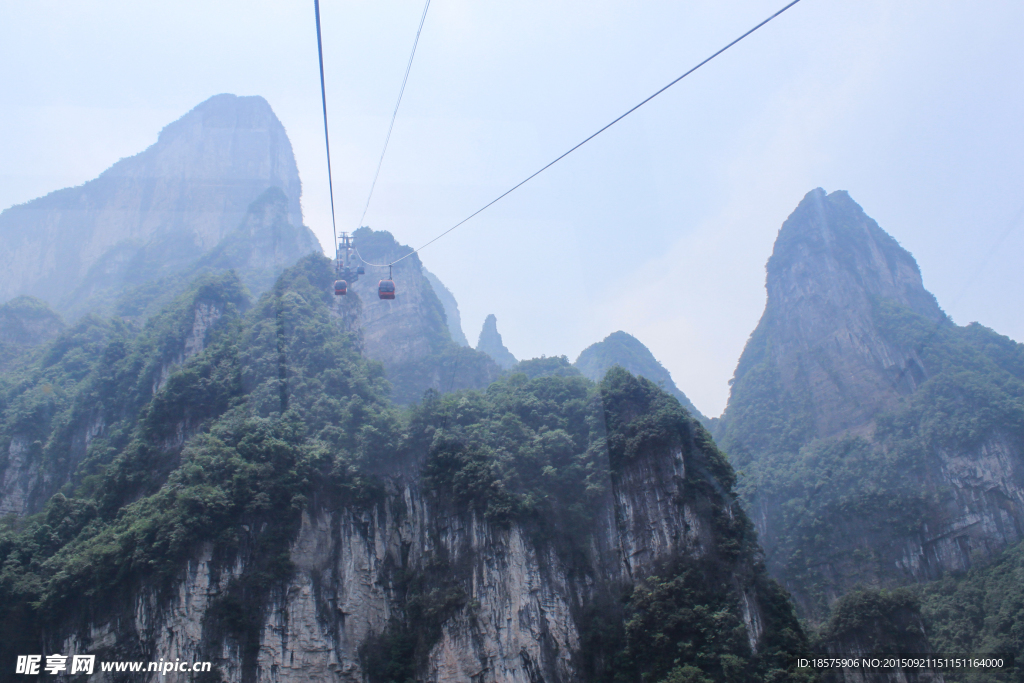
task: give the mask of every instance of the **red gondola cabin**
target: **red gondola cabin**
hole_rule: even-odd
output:
[[[393,281],[389,279],[390,280],[381,280],[378,289],[379,298],[383,300],[391,300],[395,299],[395,285]]]
[[[337,280],[334,284],[334,293],[339,296],[347,294],[347,281],[343,280]]]

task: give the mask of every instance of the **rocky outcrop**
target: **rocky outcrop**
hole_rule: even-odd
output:
[[[715,434],[737,467],[745,472],[744,497],[768,554],[770,569],[785,583],[808,614],[824,615],[829,604],[856,585],[889,586],[934,579],[949,571],[959,571],[1024,538],[1024,415],[1017,402],[1024,393],[1024,347],[981,326],[956,327],[923,286],[917,263],[844,192],[827,193],[819,189],[809,193],[782,226],[767,268],[767,304],[737,366],[730,401]]]
[[[504,345],[501,336],[496,327],[496,318],[495,314],[489,314],[485,320],[477,343],[476,350],[488,354],[501,368],[508,369],[515,365],[518,361]]]
[[[393,386],[392,400],[403,405],[418,401],[428,389],[443,392],[469,388],[483,388],[500,376],[500,368],[486,355],[453,341],[445,306],[416,254],[403,258],[413,250],[398,243],[390,233],[363,227],[352,234],[360,258],[365,260],[366,274],[350,285],[349,291],[360,299],[358,327],[363,352],[367,357],[383,362]],[[389,272],[395,283],[397,292],[395,300],[380,300],[377,293],[379,281],[388,277]],[[371,265],[391,263],[402,257],[391,269]]]
[[[0,301],[27,293],[47,301],[61,312],[76,318],[100,300],[109,302],[127,287],[136,286],[178,273],[228,236],[245,218],[248,206],[270,187],[278,187],[287,199],[286,217],[292,225],[302,226],[300,203],[301,188],[291,146],[283,127],[263,97],[214,96],[162,130],[156,143],[138,155],[121,160],[97,178],[78,187],[63,189],[0,213]]]
[[[453,340],[461,346],[468,347],[469,343],[462,329],[461,322],[461,317],[457,302],[451,291],[432,273],[423,267],[422,272],[430,283],[436,295],[443,305],[450,334]]]
[[[918,350],[911,344],[898,344],[883,335],[876,322],[873,308],[880,299],[899,304],[937,325],[947,320],[932,295],[924,289],[919,269],[914,258],[886,233],[843,190],[827,194],[820,188],[808,193],[780,229],[767,269],[767,303],[761,319],[739,361],[733,382],[734,404],[743,402],[741,391],[746,374],[760,365],[770,365],[781,390],[806,410],[803,439],[827,437],[864,426],[881,411],[894,406],[900,397],[911,393],[926,376]],[[742,418],[735,404],[723,420],[735,426]]]
[[[687,411],[707,427],[711,423],[689,400],[675,384],[670,374],[653,355],[647,347],[633,336],[622,331],[617,331],[607,336],[604,340],[591,345],[582,351],[573,365],[586,377],[596,382],[601,380],[609,369],[617,365],[635,375],[647,378],[667,392],[676,397]]]

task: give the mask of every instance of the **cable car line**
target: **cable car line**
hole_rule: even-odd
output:
[[[378,164],[360,220],[358,225],[362,225],[369,207],[389,142],[410,73],[421,33],[430,4],[430,0],[426,0],[410,56],[407,65],[398,97]]]
[[[332,227],[334,238],[334,244],[336,248],[336,259],[338,246],[334,204],[329,145],[328,120],[327,115],[323,60],[322,51],[321,24],[319,6],[319,0],[314,0],[319,63],[322,100],[328,173],[330,198],[332,217]]]
[[[468,216],[424,244],[405,255],[388,264],[376,264],[365,261],[356,251],[357,256],[367,265],[377,267],[388,267],[397,263],[427,247],[461,226],[578,149],[673,86],[746,38],[800,2],[802,0],[793,0],[780,9],[661,88],[574,146]]]

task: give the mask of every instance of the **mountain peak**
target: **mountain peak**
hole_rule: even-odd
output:
[[[672,379],[670,374],[653,355],[645,345],[633,336],[621,330],[612,333],[603,340],[588,347],[581,352],[574,365],[584,376],[596,382],[600,382],[606,373],[614,366],[620,366],[635,375],[643,377],[655,383],[668,393],[676,397],[684,408],[688,410],[692,416],[706,426],[710,423],[678,388]]]
[[[884,230],[843,190],[828,194],[819,187],[806,195],[781,227],[766,272],[766,308],[737,365],[730,402],[724,421],[725,434],[734,429],[765,443],[749,444],[755,451],[797,447],[811,439],[865,427],[881,410],[891,408],[900,397],[909,393],[926,377],[917,349],[888,333],[879,321],[880,307],[891,306],[908,310],[939,326],[948,320],[931,293],[924,288],[919,267],[912,255]],[[773,429],[753,428],[767,419],[767,413],[779,413],[769,420]],[[783,400],[768,400],[768,396],[782,396]]]
[[[518,362],[514,355],[504,346],[502,338],[496,327],[496,318],[495,314],[489,314],[485,320],[481,331],[476,349],[489,355],[498,365],[504,369],[510,368]]]
[[[845,190],[828,193],[817,187],[806,195],[780,229],[767,269],[768,306],[791,306],[797,303],[819,306],[846,305],[851,290],[866,297],[880,297],[894,300],[931,319],[938,320],[944,317],[933,296],[924,289],[918,264],[911,254],[872,220]],[[814,289],[806,289],[802,285],[814,281]]]
[[[182,271],[236,229],[246,216],[250,204],[269,188],[278,187],[286,198],[287,222],[301,227],[301,182],[286,131],[264,98],[220,94],[206,100],[164,128],[155,144],[135,155],[120,160],[96,178],[79,186],[63,189],[0,212],[0,301],[25,294],[43,299],[72,319],[89,311],[88,306],[72,295],[84,285],[101,284],[112,292]],[[137,266],[142,254],[160,251],[160,270],[148,273]]]
[[[180,136],[187,135],[192,127],[197,125],[207,128],[220,128],[258,130],[268,130],[280,124],[269,103],[262,96],[239,96],[227,93],[223,93],[213,96],[202,102],[180,118],[164,127],[158,137],[158,143],[167,143]]]

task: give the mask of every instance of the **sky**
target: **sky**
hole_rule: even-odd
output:
[[[975,321],[1024,342],[1024,40],[1024,3],[1015,1],[875,0],[803,0],[786,13],[499,203],[421,252],[421,260],[456,294],[466,335],[474,345],[486,314],[494,313],[506,345],[517,357],[569,356],[621,328],[647,345],[701,412],[714,417],[724,409],[735,364],[765,305],[764,266],[781,223],[810,189],[844,190],[918,259],[926,286],[959,325]],[[783,0],[683,1],[667,2],[433,0],[366,223],[418,248],[780,8]],[[120,0],[0,2],[0,209],[85,181],[155,142],[160,129],[212,95],[225,92],[266,97],[290,135],[303,184],[303,217],[327,248],[332,241],[312,1],[124,2]],[[322,0],[321,8],[338,230],[357,228],[424,4],[419,0]]]

